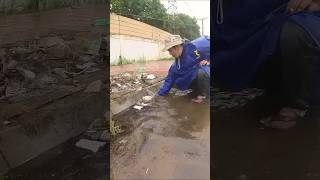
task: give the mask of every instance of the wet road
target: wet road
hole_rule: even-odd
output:
[[[32,39],[38,36],[40,37],[52,33],[56,34],[63,33],[65,34],[77,32],[89,32],[92,28],[91,24],[93,24],[96,19],[106,18],[107,16],[106,5],[102,4],[96,5],[87,5],[80,8],[74,9],[67,8],[63,9],[58,9],[32,13],[15,15],[5,16],[0,16],[0,40],[0,46],[10,43],[15,43],[18,41],[23,41]]]
[[[273,111],[270,107],[271,103],[268,98],[263,96],[253,101],[244,107],[231,109],[227,110],[217,111],[212,114],[214,118],[214,122],[213,145],[214,149],[213,156],[213,178],[217,180],[311,180],[316,180],[320,179],[320,130],[320,124],[313,118],[309,118],[301,119],[294,128],[287,131],[283,131],[263,128],[259,125],[258,120],[267,113]]]
[[[195,104],[190,101],[190,97],[169,97],[165,99],[157,99],[153,102],[151,107],[147,107],[139,111],[131,109],[114,117],[119,123],[123,125],[122,128],[128,133],[120,137],[111,144],[111,161],[112,179],[188,179],[210,179],[210,117],[209,104]]]

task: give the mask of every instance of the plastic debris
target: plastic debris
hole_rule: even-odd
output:
[[[144,107],[142,106],[136,105],[132,108],[139,110],[140,110]]]

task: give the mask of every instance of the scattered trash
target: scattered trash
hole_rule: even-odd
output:
[[[142,106],[136,105],[132,108],[139,110],[140,110],[144,107]]]
[[[76,146],[81,148],[89,150],[95,153],[99,150],[99,148],[105,145],[106,144],[105,142],[95,141],[84,139],[80,139],[76,144]]]
[[[151,74],[147,75],[146,79],[148,80],[152,80],[156,78],[155,75]]]
[[[146,103],[147,103],[151,101],[153,97],[151,96],[145,96],[141,99]]]
[[[123,144],[127,143],[128,140],[122,139],[124,140],[119,141],[120,144]]]

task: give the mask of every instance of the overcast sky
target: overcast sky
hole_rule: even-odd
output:
[[[208,18],[204,20],[204,35],[210,35],[210,0],[204,1],[206,0],[177,0],[177,12],[186,14],[192,17],[194,17],[198,19],[201,18]],[[168,7],[167,5],[168,1],[164,0],[159,1],[167,8]],[[198,24],[200,27],[200,35],[202,31],[201,28],[201,20],[198,20]]]

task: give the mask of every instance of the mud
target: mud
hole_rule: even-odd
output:
[[[210,109],[208,103],[200,104],[195,104],[191,102],[189,96],[175,96],[172,94],[166,98],[156,98],[152,104],[139,111],[131,108],[126,111],[119,114],[114,117],[115,120],[125,132],[111,142],[111,179],[206,179],[210,179]]]

